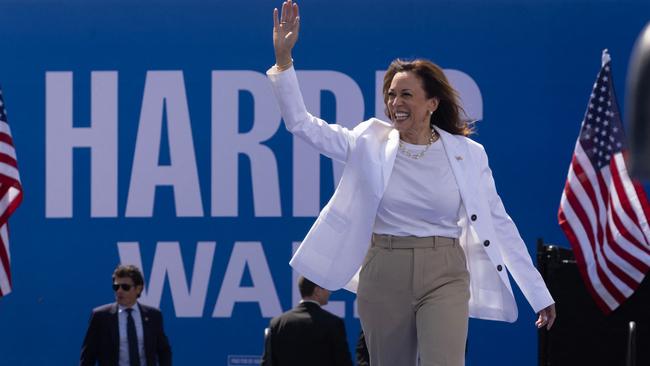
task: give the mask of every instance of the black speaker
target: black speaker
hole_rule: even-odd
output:
[[[539,330],[539,366],[581,365],[605,366],[625,365],[627,361],[629,322],[634,321],[636,325],[636,354],[630,355],[636,361],[636,365],[650,365],[650,310],[650,281],[646,277],[634,294],[607,316],[600,310],[588,292],[578,269],[572,250],[552,245],[545,245],[541,239],[538,242],[538,267],[550,291],[556,302],[557,316],[556,322],[550,331]]]
[[[630,61],[627,78],[626,113],[630,153],[628,159],[631,175],[635,178],[650,180],[650,23],[647,24],[637,39]]]

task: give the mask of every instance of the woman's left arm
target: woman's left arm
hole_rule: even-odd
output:
[[[539,316],[536,325],[539,329],[544,326],[550,329],[556,316],[554,301],[540,274],[534,266],[526,245],[521,237],[515,224],[506,211],[501,199],[498,194],[485,151],[481,146],[480,158],[481,180],[481,188],[488,199],[491,215],[501,254],[508,270],[526,298]]]

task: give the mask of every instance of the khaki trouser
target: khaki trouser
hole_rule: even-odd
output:
[[[463,366],[468,324],[469,279],[464,252],[456,239],[440,237],[398,237],[375,234],[360,273],[358,292],[358,309],[370,356],[370,366],[415,366],[419,357],[421,366]]]

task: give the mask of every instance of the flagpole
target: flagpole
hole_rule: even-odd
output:
[[[607,63],[611,61],[611,58],[609,54],[608,49],[603,49],[602,54],[602,62],[601,67],[604,67]]]

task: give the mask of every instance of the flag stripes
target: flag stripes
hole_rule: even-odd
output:
[[[650,230],[647,219],[650,209],[645,192],[639,184],[630,180],[625,164],[623,144],[623,132],[612,82],[609,57],[605,50],[602,66],[592,92],[575,148],[561,200],[558,215],[559,223],[572,246],[580,272],[590,293],[600,308],[606,313],[613,311],[636,290],[650,268]]]
[[[10,128],[7,122],[6,113],[1,90],[0,93],[0,297],[6,295],[12,291],[12,279],[11,275],[8,226],[8,221],[10,217],[22,201],[23,193],[17,162],[16,155]]]

